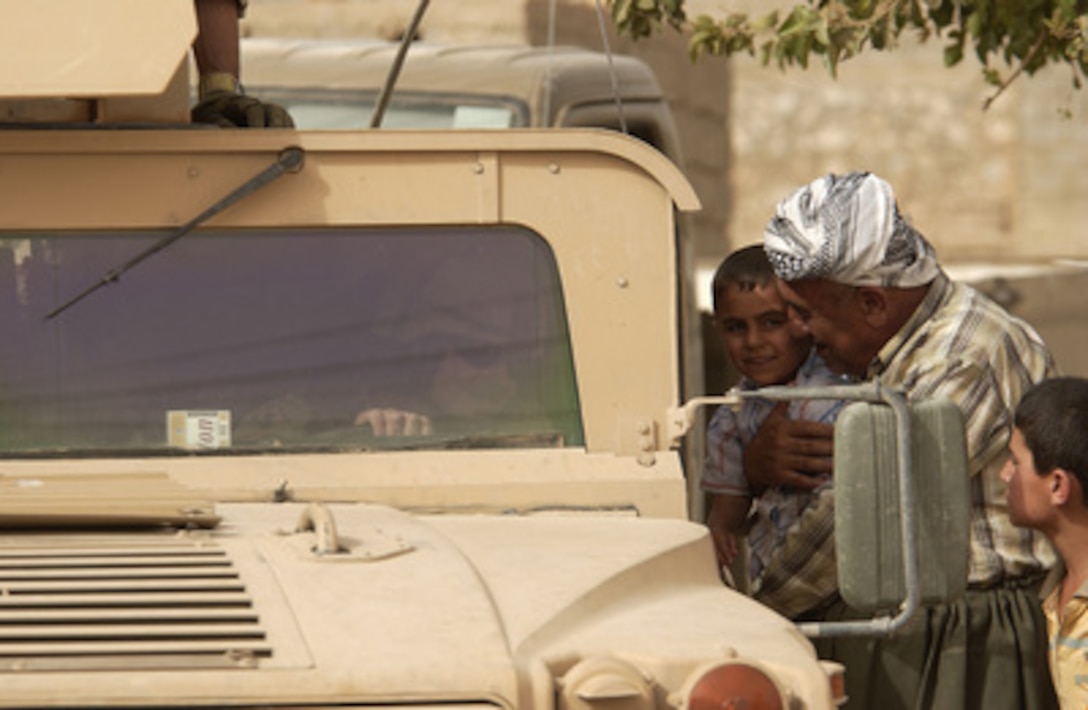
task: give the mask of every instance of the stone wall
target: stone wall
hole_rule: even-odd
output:
[[[934,244],[943,258],[973,259],[1013,241],[1015,225],[1015,165],[1017,127],[1011,101],[1000,102],[984,114],[980,109],[983,93],[977,72],[930,68],[931,51],[903,50],[893,59],[887,55],[843,67],[837,83],[817,68],[805,74],[748,66],[736,69],[733,168],[736,184],[748,186],[733,219],[737,241],[758,241],[768,217],[768,207],[795,187],[828,172],[871,170],[892,183],[903,211]]]
[[[995,91],[983,82],[978,62],[970,55],[956,68],[944,67],[941,40],[921,44],[906,36],[896,52],[868,52],[841,65],[837,81],[819,64],[806,70],[763,67],[754,57],[733,59],[732,116],[734,211],[729,232],[734,245],[758,240],[772,204],[798,185],[826,172],[865,169],[879,173],[895,186],[902,208],[948,262],[1037,262],[1063,258],[1088,259],[1088,199],[1088,178],[1080,167],[1088,156],[1088,93],[1072,91],[1068,68],[1051,67],[1032,77],[1023,76],[985,112],[982,102]],[[729,9],[759,13],[774,5],[792,5],[794,0],[730,0]],[[721,12],[719,3],[688,0],[691,11]]]
[[[349,37],[397,39],[409,24],[418,4],[417,0],[250,0],[242,31],[252,36],[309,37]],[[425,15],[421,33],[424,39],[439,42],[523,42],[526,38],[524,2],[504,0],[459,0],[455,2],[431,2]]]
[[[766,219],[767,206],[794,186],[825,172],[867,168],[882,175],[894,185],[902,208],[947,261],[1034,261],[1065,257],[1088,258],[1088,200],[1084,200],[1086,179],[1079,167],[1088,153],[1088,114],[1082,109],[1070,119],[1060,114],[1070,103],[1068,92],[1053,80],[1058,71],[1016,83],[985,112],[981,104],[994,90],[984,84],[973,61],[952,69],[943,67],[938,46],[905,47],[893,55],[873,54],[843,66],[837,83],[819,69],[804,74],[748,65],[736,68],[734,99],[734,182],[752,187],[742,195],[738,190],[733,236],[740,241],[756,239]]]

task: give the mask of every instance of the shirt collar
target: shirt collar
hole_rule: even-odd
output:
[[[822,364],[818,354],[815,348],[811,348],[805,359],[798,368],[793,377],[787,382],[782,386],[793,386],[812,377],[814,373]],[[743,374],[738,382],[737,387],[742,390],[754,390],[759,389],[759,385]]]
[[[919,305],[906,323],[880,350],[869,366],[869,379],[882,374],[888,367],[902,348],[934,314],[946,299],[952,288],[952,283],[942,270],[930,284],[923,301]]]
[[[1040,589],[1039,598],[1045,600],[1052,594],[1060,588],[1062,581],[1067,573],[1067,569],[1059,556],[1048,573]],[[1088,599],[1088,580],[1086,580],[1078,587],[1073,596],[1075,597]]]
[[[1039,599],[1046,600],[1059,586],[1066,573],[1066,569],[1060,557],[1059,557],[1049,571],[1039,591]]]

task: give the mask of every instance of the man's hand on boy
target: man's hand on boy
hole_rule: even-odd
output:
[[[813,490],[823,484],[832,472],[833,425],[809,421],[793,420],[788,417],[788,402],[779,402],[765,420],[751,442],[744,449],[744,470],[751,486],[758,491],[774,486]]]

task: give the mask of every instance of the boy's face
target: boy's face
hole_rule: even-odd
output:
[[[729,284],[720,296],[715,320],[731,360],[737,369],[760,386],[783,384],[791,380],[809,352],[811,341],[806,337],[794,337],[786,307],[773,282],[750,289],[741,288],[735,284]]]
[[[1001,478],[1007,484],[1006,499],[1010,521],[1014,524],[1022,527],[1045,528],[1053,513],[1051,498],[1053,476],[1046,474],[1041,475],[1035,468],[1033,457],[1019,429],[1014,428],[1008,447],[1009,458],[1001,472]]]

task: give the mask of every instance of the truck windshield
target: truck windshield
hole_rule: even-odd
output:
[[[464,228],[355,230],[204,231],[191,234],[51,320],[43,315],[161,237],[151,233],[7,233],[0,241],[0,449],[5,455],[176,455],[404,448],[578,446],[583,443],[567,328],[554,260],[544,240],[522,228]],[[385,436],[376,436],[374,420],[387,424]]]
[[[502,97],[468,96],[435,92],[428,94],[403,91],[395,93],[383,116],[382,127],[392,129],[504,129],[527,125],[528,107],[521,102]],[[288,110],[298,128],[310,130],[368,129],[378,100],[378,92],[289,89],[247,86],[247,94],[281,105]]]

